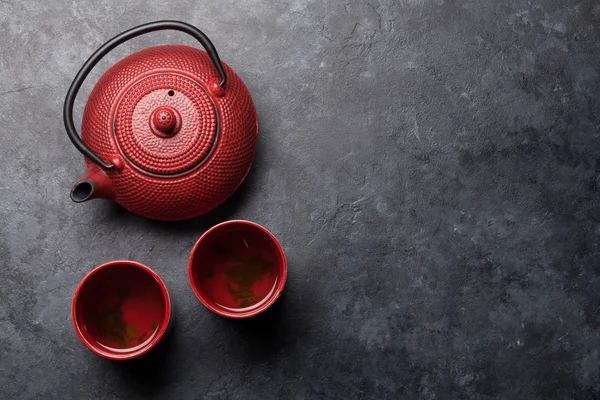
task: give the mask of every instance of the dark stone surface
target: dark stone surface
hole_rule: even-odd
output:
[[[201,399],[330,399],[465,398],[586,399],[600,397],[600,4],[594,0],[571,1],[451,0],[296,1],[116,2],[3,0],[0,4],[0,108],[2,112],[0,179],[0,398],[5,399]],[[255,100],[261,125],[258,155],[248,180],[231,200],[210,215],[183,223],[159,223],[139,218],[106,201],[72,204],[67,191],[84,170],[83,158],[70,144],[61,123],[62,101],[77,70],[98,45],[127,27],[164,17],[185,20],[203,29],[213,39],[221,55],[246,82]],[[113,259],[132,259],[149,265],[163,277],[177,305],[177,319],[172,338],[146,362],[112,363],[91,354],[76,337],[70,317],[70,301],[80,279],[94,266]],[[282,242],[289,260],[289,280],[283,298],[264,317],[237,323],[210,314],[195,298],[187,282],[186,260],[193,243],[210,225],[232,218],[251,219],[269,228]],[[78,111],[100,72],[133,50],[169,42],[194,43],[178,33],[152,34],[120,47],[101,64],[78,100]]]

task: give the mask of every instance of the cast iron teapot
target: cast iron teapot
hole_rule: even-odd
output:
[[[132,212],[149,218],[161,220],[182,220],[200,215],[219,205],[233,193],[245,178],[251,166],[255,151],[258,131],[256,110],[248,90],[240,78],[226,64],[222,63],[212,43],[204,33],[189,24],[176,21],[158,21],[136,27],[118,35],[99,48],[86,62],[76,76],[66,96],[63,113],[66,131],[75,146],[85,157],[87,172],[71,189],[71,199],[77,203],[100,197],[114,200]],[[166,45],[148,48],[130,55],[107,70],[92,90],[84,110],[80,138],[73,123],[73,106],[75,98],[85,78],[102,57],[121,43],[145,33],[168,29],[182,31],[197,39],[206,51],[182,45]]]

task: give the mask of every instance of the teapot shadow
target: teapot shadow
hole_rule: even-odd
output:
[[[234,193],[223,203],[207,213],[197,217],[185,220],[175,221],[164,221],[148,219],[130,212],[123,207],[111,201],[107,203],[108,209],[107,213],[110,220],[125,219],[172,234],[187,234],[205,230],[221,222],[231,219],[238,209],[244,202],[250,193],[256,176],[256,168],[251,168],[247,176]]]

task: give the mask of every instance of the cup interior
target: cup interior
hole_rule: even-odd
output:
[[[207,308],[220,315],[232,318],[243,318],[256,315],[268,308],[279,296],[284,287],[287,273],[286,259],[279,242],[268,230],[257,224],[247,221],[228,221],[212,228],[199,239],[191,253],[189,263],[189,276],[192,288],[199,299]]]
[[[169,322],[171,309],[170,300],[165,285],[156,273],[141,264],[129,261],[116,261],[99,266],[88,274],[80,284],[73,300],[73,319],[76,330],[85,345],[97,354],[110,359],[130,359],[145,353],[155,346],[164,334]]]

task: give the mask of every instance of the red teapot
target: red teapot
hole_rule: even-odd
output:
[[[157,220],[180,220],[198,216],[218,206],[236,190],[248,173],[255,153],[258,131],[256,110],[248,90],[240,78],[225,64],[221,62],[213,44],[203,32],[188,24],[176,21],[158,21],[136,27],[118,35],[101,46],[85,63],[71,84],[65,100],[63,114],[66,131],[73,144],[85,157],[87,172],[73,187],[70,194],[73,201],[82,202],[95,198],[112,199],[134,213]],[[206,51],[182,45],[166,45],[148,48],[130,55],[108,69],[93,88],[84,109],[80,138],[73,123],[73,104],[83,81],[101,58],[121,43],[145,33],[167,29],[181,31],[190,35],[200,42]]]

